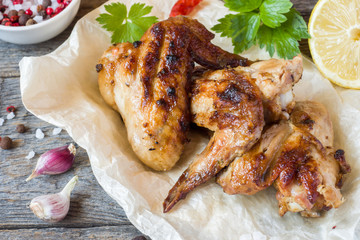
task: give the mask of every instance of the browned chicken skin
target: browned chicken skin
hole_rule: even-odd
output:
[[[189,109],[189,101],[187,95],[190,77],[193,70],[194,61],[208,68],[216,69],[228,66],[235,67],[241,65],[248,65],[250,62],[240,56],[226,52],[210,42],[215,36],[197,21],[181,16],[157,23],[150,27],[139,42],[118,44],[109,48],[103,55],[98,66],[99,74],[99,85],[100,91],[106,102],[121,114],[127,129],[128,139],[134,151],[141,161],[153,169],[163,171],[170,169],[179,159],[186,141],[186,134],[190,120]]]
[[[272,59],[258,62],[248,67],[241,67],[205,72],[202,77],[195,80],[192,86],[191,107],[192,121],[199,126],[213,130],[214,134],[206,148],[184,172],[170,191],[163,204],[164,212],[168,212],[174,205],[196,187],[212,178],[223,168],[252,147],[260,137],[264,124],[264,112],[263,103],[268,107],[267,116],[271,121],[283,118],[283,112],[290,111],[293,107],[293,97],[284,105],[279,100],[282,93],[292,92],[292,86],[302,77],[302,57],[296,57],[290,61]]]
[[[231,163],[227,169],[218,176],[217,181],[223,188],[226,193],[233,194],[253,194],[268,187],[273,184],[278,191],[276,196],[279,202],[279,214],[284,215],[287,211],[300,212],[303,216],[312,217],[319,216],[319,211],[339,207],[343,201],[340,189],[343,175],[351,170],[346,162],[342,150],[333,151],[333,132],[330,118],[326,110],[321,104],[314,102],[297,102],[289,121],[283,121],[270,127],[266,130],[257,144],[249,151]]]
[[[187,194],[199,185],[205,182],[217,174],[220,170],[228,165],[233,159],[249,149],[259,139],[264,123],[264,117],[260,91],[253,81],[251,81],[249,74],[245,75],[241,75],[232,69],[222,70],[224,80],[218,79],[217,81],[209,80],[196,80],[192,89],[191,107],[194,118],[194,122],[198,125],[214,131],[214,134],[206,148],[203,151],[189,167],[180,177],[178,181],[170,191],[168,196],[164,202],[164,213],[168,211],[180,200],[186,197]]]

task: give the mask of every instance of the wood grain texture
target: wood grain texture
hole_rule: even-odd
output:
[[[76,21],[86,14],[106,1],[102,0],[83,0],[79,11],[74,22],[60,35],[46,42],[33,45],[17,45],[4,42],[0,40],[0,117],[6,118],[6,107],[13,104],[17,109],[15,118],[11,120],[6,120],[3,126],[0,126],[0,136],[10,136],[14,141],[14,148],[10,150],[0,150],[0,239],[120,239],[129,240],[141,234],[128,220],[122,208],[112,199],[107,195],[97,182],[92,172],[87,153],[79,147],[73,168],[64,174],[55,176],[40,176],[28,182],[24,182],[35,166],[37,159],[41,153],[56,147],[74,142],[64,130],[57,136],[52,135],[53,126],[37,118],[26,110],[22,104],[19,86],[19,61],[25,56],[38,56],[46,54],[54,50],[68,38]],[[51,224],[38,220],[27,206],[33,197],[60,191],[74,174],[79,176],[79,181],[71,196],[71,204],[68,216],[62,222]],[[316,0],[293,0],[294,5],[307,22]],[[15,132],[16,124],[24,123],[28,130],[22,134]],[[310,56],[307,41],[302,41],[300,49],[304,54]],[[45,133],[45,138],[41,140],[35,138],[35,132],[38,127]],[[24,157],[32,150],[36,151],[36,156],[32,159],[28,160]]]

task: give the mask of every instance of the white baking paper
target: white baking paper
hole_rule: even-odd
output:
[[[238,239],[242,240],[259,239],[354,239],[360,216],[360,180],[359,176],[360,142],[360,92],[355,90],[347,90],[336,88],[321,76],[317,69],[308,59],[304,59],[304,76],[295,88],[297,100],[312,99],[325,104],[331,115],[334,125],[336,141],[334,145],[345,150],[347,161],[351,164],[352,172],[348,175],[342,191],[346,201],[340,208],[325,213],[322,217],[315,219],[304,218],[295,213],[289,213],[280,218],[274,189],[268,189],[253,196],[231,195],[224,194],[221,188],[213,181],[204,184],[188,195],[186,199],[178,203],[170,213],[162,214],[162,203],[169,190],[189,163],[207,144],[209,138],[196,132],[190,132],[191,142],[187,145],[184,154],[173,170],[166,172],[155,172],[144,166],[136,157],[127,141],[126,130],[119,114],[106,105],[99,93],[95,68],[97,61],[110,44],[109,34],[99,26],[95,20],[105,9],[100,7],[84,17],[76,25],[69,39],[55,51],[47,55],[39,57],[26,57],[20,63],[21,79],[21,92],[24,104],[29,111],[45,121],[65,129],[76,142],[87,151],[94,174],[105,191],[123,207],[129,219],[140,231],[154,239],[162,240],[166,239],[173,240],[180,239],[221,240]],[[215,0],[204,0],[192,15],[209,28],[216,24],[216,20],[228,13],[222,2]],[[167,17],[175,0],[162,1],[156,0],[126,0],[122,1],[128,6],[135,2],[143,2],[153,6],[152,14],[163,20]],[[243,55],[253,58],[267,58],[267,54],[254,48]],[[213,42],[232,52],[230,39],[221,39],[217,36]]]

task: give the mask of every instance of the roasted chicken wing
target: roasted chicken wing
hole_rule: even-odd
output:
[[[165,212],[169,211],[174,205],[196,187],[213,177],[223,168],[252,147],[260,137],[264,124],[264,110],[263,105],[267,107],[266,111],[269,120],[273,121],[282,118],[286,118],[290,115],[285,111],[289,111],[293,108],[292,87],[302,76],[302,57],[296,57],[289,61],[272,59],[255,63],[248,67],[241,67],[205,72],[202,77],[195,80],[192,85],[191,106],[192,121],[199,126],[213,130],[214,134],[206,148],[184,172],[170,191],[163,204]],[[282,94],[288,94],[290,91],[291,97],[286,104],[282,104],[280,100]]]
[[[163,171],[170,169],[179,159],[187,139],[186,134],[190,120],[188,94],[189,84],[194,65],[194,61],[208,68],[215,69],[223,68],[227,66],[235,67],[241,65],[249,65],[248,60],[237,55],[226,52],[210,42],[215,36],[196,20],[180,16],[153,24],[146,32],[140,40],[133,43],[123,43],[112,46],[103,54],[97,67],[99,74],[98,79],[100,91],[106,102],[113,108],[121,114],[127,129],[128,139],[134,151],[141,161],[153,169]]]
[[[278,191],[276,197],[279,202],[279,214],[284,215],[287,211],[300,212],[303,216],[312,217],[319,216],[319,211],[339,207],[343,201],[340,191],[343,175],[351,170],[345,160],[343,150],[333,150],[333,133],[331,120],[325,108],[319,103],[307,101],[297,103],[289,121],[283,121],[270,127],[266,130],[257,144],[249,151],[232,162],[227,169],[217,177],[217,181],[227,194],[253,194],[268,187],[273,184]]]

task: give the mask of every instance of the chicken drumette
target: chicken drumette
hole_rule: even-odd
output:
[[[279,202],[279,214],[284,215],[287,211],[300,212],[303,216],[312,217],[319,216],[319,211],[339,207],[343,201],[340,191],[343,175],[351,170],[345,160],[343,150],[333,150],[333,133],[331,120],[325,108],[319,103],[306,101],[297,103],[289,121],[283,121],[270,127],[266,130],[257,144],[249,151],[232,162],[227,169],[218,176],[217,181],[223,188],[226,193],[233,194],[246,194],[251,195],[272,185],[278,190],[276,196]]]
[[[289,117],[288,113],[294,106],[292,87],[302,76],[302,60],[299,56],[290,61],[272,59],[270,60],[257,62],[248,67],[241,67],[205,72],[202,77],[195,80],[192,85],[191,106],[192,121],[198,125],[215,131],[208,145],[189,167],[185,170],[169,193],[163,204],[165,212],[169,211],[174,205],[196,187],[213,177],[222,169],[232,162],[235,158],[240,156],[252,147],[260,137],[264,124],[264,112],[267,121],[272,121]],[[286,100],[281,101],[283,95],[287,95]]]
[[[249,61],[237,55],[226,52],[210,42],[214,37],[202,24],[195,20],[180,16],[153,24],[146,32],[140,40],[133,43],[122,43],[111,47],[103,54],[98,66],[100,91],[106,102],[121,114],[127,129],[128,139],[136,155],[147,165],[156,170],[168,170],[177,162],[183,150],[186,139],[186,134],[190,120],[189,110],[188,87],[193,69],[194,61],[208,68],[215,69],[223,68],[227,66],[235,67],[241,65],[248,65]]]

